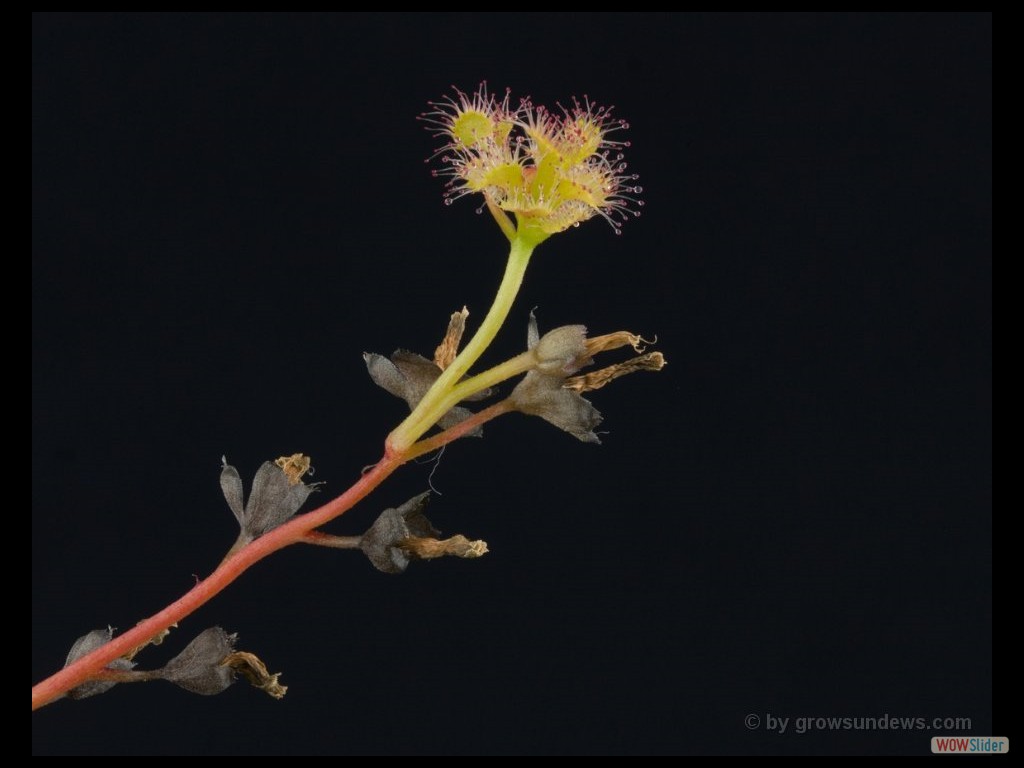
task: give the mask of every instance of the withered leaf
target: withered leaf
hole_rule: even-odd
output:
[[[458,535],[445,539],[439,539],[440,535],[423,513],[430,494],[426,492],[411,499],[396,509],[388,509],[383,512],[361,539],[360,547],[374,566],[383,572],[396,574],[404,572],[411,560],[420,559],[432,559],[445,556],[468,558],[480,557],[488,551],[486,542],[479,540],[473,541],[462,535]]]
[[[440,534],[430,523],[423,512],[430,495],[429,491],[414,497],[396,509],[392,508],[384,510],[362,537],[360,547],[374,566],[383,572],[395,574],[404,572],[410,561],[410,555],[398,546],[399,542],[414,536],[428,538],[435,538]]]
[[[264,663],[254,654],[247,652],[235,652],[228,655],[222,663],[233,670],[241,674],[255,687],[263,691],[275,699],[281,699],[287,691],[287,686],[283,686],[279,682],[280,673],[269,673]]]
[[[398,546],[416,559],[426,560],[447,556],[452,556],[469,559],[479,557],[488,552],[487,542],[480,540],[473,541],[460,534],[446,539],[418,537],[410,537],[399,542]]]
[[[76,640],[69,652],[64,667],[68,666],[79,659],[110,641],[113,636],[113,628],[92,630]],[[84,683],[68,691],[67,696],[72,699],[82,699],[104,693],[116,685],[116,681],[94,681]],[[107,665],[107,669],[120,670],[130,670],[135,666],[132,662],[123,658],[118,658]]]
[[[233,652],[236,635],[229,634],[219,627],[212,627],[205,630],[197,636],[175,657],[157,672],[158,676],[191,692],[202,695],[214,695],[223,692],[234,682],[234,673],[231,667],[224,665],[224,660]]]
[[[517,410],[527,414],[539,416],[554,425],[576,437],[583,442],[600,443],[599,439],[593,430],[602,422],[602,416],[597,409],[577,392],[564,386],[565,379],[559,376],[546,375],[536,371],[530,371],[515,387],[509,398]]]
[[[240,541],[246,543],[278,527],[293,516],[319,484],[306,484],[296,477],[296,473],[271,462],[264,462],[255,475],[248,501],[243,507],[243,486],[239,473],[224,460],[220,480],[222,491],[241,528]]]
[[[556,328],[541,336],[532,350],[537,358],[536,370],[546,374],[565,376],[572,374],[591,361],[586,348],[586,327],[582,325],[570,325]],[[536,322],[531,313],[531,322]]]
[[[434,364],[443,371],[452,363],[457,355],[461,340],[465,330],[465,324],[469,313],[467,308],[463,307],[461,311],[452,313],[446,333],[441,343],[436,349],[434,355]]]
[[[404,400],[412,411],[420,401],[442,372],[436,363],[415,353],[404,350],[397,350],[388,358],[376,353],[364,353],[363,357],[372,380],[379,386],[391,394]],[[455,406],[438,420],[437,425],[442,429],[447,429],[470,417],[473,413],[462,406]],[[485,390],[469,396],[467,401],[477,401],[490,396],[491,390]],[[478,427],[468,434],[474,436],[482,436],[482,430]]]
[[[639,371],[660,371],[666,363],[663,354],[659,352],[650,352],[598,370],[567,379],[564,386],[578,392],[591,391],[601,388],[617,378]]]
[[[594,429],[603,421],[600,412],[579,393],[600,388],[619,377],[641,370],[661,371],[666,361],[660,352],[652,352],[588,373],[567,378],[584,366],[593,362],[592,354],[627,346],[640,353],[648,342],[638,335],[627,331],[620,331],[589,339],[583,326],[563,326],[540,336],[535,315],[531,311],[528,324],[527,345],[537,358],[537,364],[517,385],[508,399],[516,410],[541,417],[585,442],[600,443]]]

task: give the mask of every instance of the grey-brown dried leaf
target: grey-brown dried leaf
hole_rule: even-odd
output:
[[[69,651],[64,667],[68,666],[89,653],[104,645],[112,639],[114,629],[108,628],[94,630],[77,639]],[[67,696],[72,699],[82,699],[104,693],[116,685],[116,681],[94,681],[84,683],[68,691]],[[133,669],[134,665],[131,661],[120,657],[107,665],[108,669],[125,671]]]
[[[664,367],[665,359],[660,352],[642,354],[647,341],[638,335],[627,331],[620,331],[589,339],[583,326],[563,326],[540,336],[535,315],[531,311],[528,325],[527,346],[537,359],[537,363],[516,386],[509,398],[511,405],[521,412],[538,416],[585,442],[601,443],[594,430],[602,421],[601,413],[579,393],[600,388],[620,377],[640,370],[657,371]],[[630,345],[640,356],[589,373],[567,378],[584,366],[593,362],[592,355]]]
[[[236,635],[229,634],[219,627],[212,627],[205,630],[190,642],[188,646],[161,669],[156,671],[156,675],[193,693],[204,695],[214,695],[223,692],[234,682],[235,676],[233,669],[224,664],[225,659],[233,652]]]
[[[383,572],[396,574],[404,572],[411,560],[421,560],[449,556],[464,558],[478,558],[488,551],[486,542],[479,540],[471,540],[462,535],[457,535],[447,539],[439,539],[440,535],[423,513],[430,494],[426,492],[411,499],[396,509],[388,509],[383,512],[361,539],[360,547],[374,566]]]
[[[243,504],[243,485],[238,471],[224,460],[220,479],[220,484],[225,498],[241,527],[240,544],[248,543],[288,521],[298,510],[319,484],[307,484],[296,478],[295,474],[272,462],[264,462],[256,473],[247,503]]]
[[[410,555],[398,546],[400,542],[411,537],[436,538],[439,534],[426,517],[423,512],[430,495],[429,491],[414,497],[397,508],[390,508],[383,511],[362,537],[360,547],[374,566],[382,572],[396,574],[404,572],[411,559]]]
[[[370,377],[376,384],[391,394],[404,400],[412,411],[416,407],[442,372],[434,362],[414,353],[404,350],[397,350],[388,358],[376,353],[364,353],[364,357]],[[455,406],[437,421],[437,426],[446,430],[472,416],[472,412],[462,406]],[[474,394],[467,398],[468,401],[478,401],[491,395],[490,389]],[[482,429],[478,427],[467,434],[473,436],[482,436]]]
[[[566,388],[564,377],[544,374],[537,371],[530,371],[515,387],[509,399],[516,409],[526,414],[538,416],[584,442],[601,443],[594,430],[602,421],[601,413],[575,390]]]
[[[571,375],[592,361],[587,352],[586,343],[586,327],[582,325],[570,325],[556,328],[540,337],[532,350],[537,359],[536,370],[546,374],[561,376]],[[531,321],[536,329],[536,320],[531,312]]]

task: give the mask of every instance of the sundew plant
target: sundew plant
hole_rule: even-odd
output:
[[[509,242],[508,260],[493,302],[464,346],[469,314],[466,309],[452,313],[440,343],[430,357],[400,349],[389,355],[365,353],[368,374],[379,387],[408,403],[410,415],[387,434],[382,458],[364,469],[356,482],[340,495],[308,513],[298,513],[318,484],[306,481],[311,473],[310,457],[298,453],[262,463],[248,485],[225,457],[219,481],[228,507],[239,523],[239,536],[218,566],[181,598],[119,635],[109,628],[97,629],[74,641],[62,669],[33,687],[32,710],[62,698],[79,699],[103,693],[120,683],[165,680],[197,694],[219,694],[241,676],[276,699],[287,689],[255,654],[236,648],[236,637],[218,626],[202,630],[163,668],[143,668],[136,660],[148,646],[162,643],[173,629],[257,562],[286,546],[305,544],[362,552],[378,571],[402,574],[413,561],[449,556],[474,559],[488,552],[486,542],[458,535],[442,539],[424,514],[430,491],[383,511],[368,530],[358,535],[337,535],[323,531],[323,526],[351,509],[407,461],[436,451],[456,439],[481,435],[484,423],[513,412],[539,417],[581,442],[600,443],[596,430],[603,417],[585,395],[628,373],[663,369],[663,354],[644,350],[650,342],[627,330],[591,336],[584,325],[569,325],[542,332],[533,313],[528,318],[526,350],[481,372],[473,368],[504,325],[535,250],[552,237],[599,216],[619,235],[624,222],[640,215],[642,190],[624,162],[626,123],[586,97],[549,110],[524,98],[514,105],[509,92],[498,98],[483,85],[471,94],[458,90],[434,103],[419,117],[439,140],[433,174],[445,181],[445,204],[478,194]],[[627,351],[625,359],[592,369],[597,356],[617,349]]]

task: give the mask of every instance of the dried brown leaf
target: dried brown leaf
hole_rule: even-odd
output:
[[[287,478],[290,485],[297,485],[305,474],[308,473],[312,476],[311,458],[300,453],[297,453],[290,456],[282,456],[275,460],[276,466],[280,467]]]
[[[427,560],[445,556],[453,556],[463,558],[475,558],[481,556],[489,551],[486,541],[480,540],[473,541],[460,534],[447,539],[442,540],[431,538],[409,537],[399,542],[398,546],[415,559]]]
[[[444,339],[434,352],[434,363],[442,372],[450,365],[457,355],[461,340],[465,330],[465,323],[469,313],[467,308],[463,307],[462,311],[452,313]]]
[[[601,388],[619,377],[642,370],[659,371],[665,366],[666,362],[661,352],[652,352],[592,372],[567,379],[564,384],[564,388],[580,392],[592,391]]]
[[[84,656],[109,642],[113,636],[113,627],[91,631],[76,640],[69,652],[64,666],[66,667]],[[96,680],[83,683],[67,692],[68,699],[81,699],[104,693],[116,685],[117,681],[110,681]],[[105,669],[110,670],[125,671],[131,670],[134,665],[130,660],[119,658],[111,662]]]
[[[591,356],[603,352],[629,345],[638,353],[643,353],[645,349],[644,344],[651,344],[655,341],[647,341],[640,336],[626,331],[620,331],[590,338],[585,341],[587,351]]]
[[[258,657],[251,653],[242,651],[229,654],[221,663],[242,675],[255,687],[262,690],[275,699],[282,699],[288,688],[279,683],[280,673],[270,674],[265,665]]]
[[[129,661],[133,660],[142,650],[151,645],[155,646],[160,645],[169,634],[171,628],[177,628],[177,623],[174,623],[168,628],[161,630],[151,638],[145,642],[135,647],[123,656],[122,658]]]

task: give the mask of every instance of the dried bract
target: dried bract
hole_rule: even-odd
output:
[[[113,636],[113,627],[91,631],[76,640],[69,652],[64,667],[68,666],[82,657],[109,642]],[[116,681],[90,681],[82,684],[68,691],[67,696],[72,699],[82,699],[104,693],[116,685]],[[130,670],[134,667],[133,663],[127,659],[119,658],[107,665],[108,669],[125,671]]]
[[[476,558],[487,552],[487,544],[482,541],[472,541],[461,535],[444,540],[423,513],[430,494],[426,491],[408,501],[396,509],[386,509],[363,536],[360,547],[374,566],[383,572],[395,574],[404,572],[412,559],[431,559],[444,556],[455,556],[465,558]]]
[[[573,325],[557,328],[541,336],[538,330],[536,318],[531,311],[528,325],[527,346],[537,359],[537,363],[518,384],[508,399],[516,410],[531,415],[536,415],[585,442],[601,443],[594,430],[603,421],[600,412],[579,393],[600,388],[617,378],[639,370],[659,370],[666,364],[661,352],[648,353],[580,376],[570,376],[593,362],[592,354],[628,346],[641,353],[645,341],[638,335],[623,331],[589,339],[583,326]]]
[[[297,454],[286,459],[286,468],[272,462],[264,462],[256,473],[248,500],[243,507],[243,486],[239,473],[223,459],[220,483],[225,498],[241,527],[241,533],[237,547],[253,540],[286,522],[294,515],[312,492],[317,488],[318,484],[307,484],[301,481],[301,474],[297,474],[295,468],[296,457],[302,458],[308,471],[308,458]]]
[[[175,684],[193,693],[204,695],[213,695],[223,692],[234,682],[235,676],[232,668],[224,664],[224,660],[233,652],[236,635],[229,634],[219,627],[211,627],[201,633],[180,653],[165,665],[158,673],[159,677]]]

